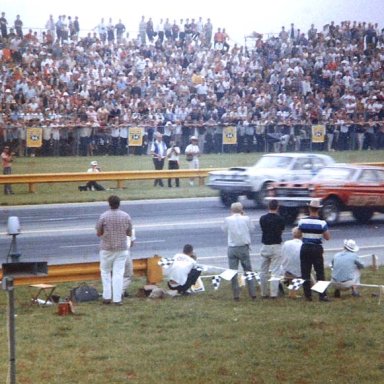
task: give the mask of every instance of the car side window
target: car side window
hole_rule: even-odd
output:
[[[307,158],[298,158],[295,163],[293,167],[294,170],[312,170],[312,163],[311,159]]]
[[[375,171],[373,170],[367,169],[369,170],[363,170],[359,178],[359,181],[363,183],[375,183],[378,181],[377,176]]]
[[[317,173],[317,171],[325,166],[324,160],[319,158],[314,158],[312,159],[313,163],[313,168]]]
[[[377,170],[378,182],[384,183],[384,170]]]

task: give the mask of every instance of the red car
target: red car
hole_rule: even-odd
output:
[[[307,182],[277,182],[272,184],[269,190],[269,196],[267,200],[274,199],[278,200],[280,205],[280,214],[284,216],[288,224],[294,223],[300,211],[305,209],[310,200],[314,198],[320,198],[323,206],[321,212],[324,219],[331,225],[337,222],[342,211],[351,211],[355,219],[361,223],[365,223],[369,221],[375,212],[379,212],[384,213],[384,168],[367,165],[341,164],[335,164],[322,168],[317,175]]]

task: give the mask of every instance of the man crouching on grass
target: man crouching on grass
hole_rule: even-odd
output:
[[[173,258],[173,262],[172,266],[168,269],[167,274],[169,278],[168,287],[172,290],[176,290],[180,294],[188,294],[188,290],[195,284],[201,273],[201,271],[196,268],[197,266],[196,257],[193,252],[193,246],[189,244],[185,244],[183,249],[183,253],[176,254]]]

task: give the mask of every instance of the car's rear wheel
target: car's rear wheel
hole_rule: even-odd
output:
[[[284,218],[285,222],[288,225],[293,225],[297,218],[299,213],[299,209],[296,207],[288,207],[280,206],[279,211],[280,215]]]
[[[266,196],[267,198],[268,196],[268,188],[270,184],[271,183],[267,182],[263,184],[259,192],[257,193],[255,201],[256,205],[260,208],[267,208],[268,204],[269,203],[264,200]]]
[[[372,217],[374,213],[374,210],[370,208],[356,208],[352,210],[352,214],[355,219],[360,223],[363,224],[368,222]]]
[[[329,198],[324,201],[323,206],[321,211],[323,220],[326,220],[329,225],[333,225],[334,224],[338,221],[340,213],[340,205],[339,201],[335,198]]]
[[[224,206],[229,207],[231,206],[231,204],[238,201],[238,196],[237,194],[228,192],[220,191],[220,199]]]

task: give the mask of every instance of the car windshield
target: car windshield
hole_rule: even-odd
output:
[[[352,180],[354,174],[356,170],[355,169],[347,168],[324,168],[312,179],[315,181],[322,181],[326,180],[327,181],[331,180],[338,181],[343,181]]]
[[[254,167],[257,168],[288,168],[293,159],[292,157],[286,156],[264,156],[256,163]]]

